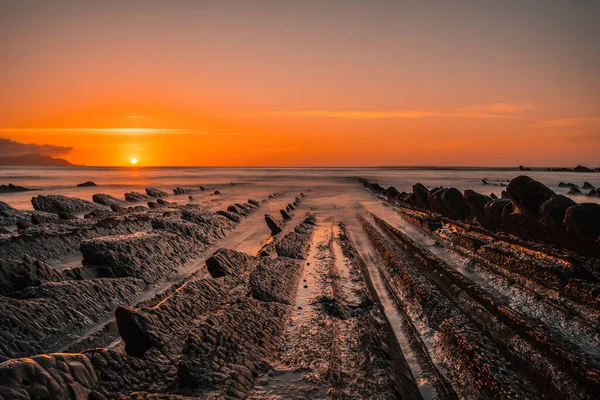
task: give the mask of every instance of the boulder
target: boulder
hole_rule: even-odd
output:
[[[486,216],[485,211],[485,205],[492,200],[490,197],[476,192],[472,190],[465,190],[463,197],[465,203],[477,220],[481,226],[489,230],[493,230],[494,226],[491,220]]]
[[[203,186],[199,186],[199,189],[202,191],[207,190],[207,188]]]
[[[590,190],[590,191],[587,195],[587,196],[594,197],[600,197],[600,188],[598,189],[594,189]]]
[[[568,197],[563,195],[555,195],[542,204],[540,211],[540,219],[548,225],[556,229],[563,228],[563,222],[567,209],[573,206],[577,205],[577,203]]]
[[[510,181],[506,188],[506,193],[509,199],[511,199],[517,209],[536,217],[539,216],[539,211],[542,204],[556,194],[553,191],[541,183],[525,175],[522,175]]]
[[[565,216],[563,224],[567,231],[567,232],[575,234],[579,236],[588,238],[596,241],[600,235],[600,204],[592,203],[582,203],[571,207],[566,210]]]
[[[412,201],[415,206],[422,208],[428,208],[428,202],[429,190],[425,186],[420,183],[416,183],[418,184],[413,185],[413,192]]]
[[[126,201],[131,202],[139,202],[151,200],[149,196],[143,194],[138,192],[132,191],[124,194]]]
[[[507,204],[512,203],[507,199],[496,199],[498,200],[493,200],[487,203],[484,208],[486,218],[491,222],[493,230],[501,230],[502,226],[501,216],[502,210]]]
[[[0,185],[0,193],[10,193],[28,191],[34,190],[36,189],[31,189],[20,186],[17,186],[9,183],[8,185]]]
[[[173,189],[174,194],[177,195],[192,193],[193,191],[193,189],[189,188],[185,188],[177,187]]]
[[[127,207],[128,203],[127,202],[117,198],[108,194],[101,193],[97,193],[92,196],[92,198],[93,202],[102,205],[108,206],[117,205],[123,207]]]
[[[86,181],[86,182],[78,184],[77,187],[94,187],[98,185],[95,182],[91,181]]]
[[[221,192],[217,190],[216,189],[213,193],[213,195],[221,195]]]
[[[152,197],[159,198],[168,197],[168,193],[165,191],[155,188],[146,188],[145,190],[147,195]]]
[[[590,183],[586,181],[585,181],[582,187],[584,189],[595,189],[595,187]]]
[[[84,200],[76,198],[72,198],[60,195],[42,195],[32,198],[31,202],[35,210],[59,214],[60,213],[78,214],[90,212],[99,209],[103,209],[100,205]]]
[[[272,235],[275,235],[281,232],[283,228],[283,224],[279,221],[274,218],[270,215],[269,214],[265,214],[265,221],[267,224],[270,230]]]
[[[441,197],[442,202],[447,210],[447,217],[456,220],[466,220],[471,213],[470,209],[465,202],[463,196],[459,190],[455,188],[448,188],[443,191]]]
[[[385,190],[383,194],[389,199],[394,199],[399,197],[400,195],[400,193],[395,187],[391,186],[389,188]]]
[[[584,166],[578,165],[575,169],[574,167],[574,172],[592,172],[594,171]]]
[[[569,192],[568,190],[568,194],[575,195],[581,195],[583,194],[579,188],[575,186],[571,186]]]

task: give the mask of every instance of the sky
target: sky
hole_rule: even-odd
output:
[[[495,166],[551,166],[600,165],[600,0],[463,0],[447,1],[337,0],[269,1],[101,0],[0,0],[0,139],[0,152],[7,156],[27,148],[83,165],[127,165],[134,156],[140,165],[281,166],[380,166],[384,165]]]

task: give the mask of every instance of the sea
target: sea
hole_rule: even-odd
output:
[[[358,187],[358,178],[362,177],[386,187],[392,185],[400,191],[412,191],[412,185],[419,182],[431,188],[439,186],[455,187],[462,191],[468,188],[487,195],[493,193],[499,197],[506,184],[517,176],[525,174],[545,184],[557,193],[568,195],[569,188],[559,187],[560,182],[576,184],[581,187],[586,180],[595,187],[600,187],[600,173],[553,172],[540,169],[520,172],[518,168],[438,167],[297,168],[274,167],[270,168],[247,167],[29,167],[0,167],[0,185],[9,183],[37,190],[17,193],[0,193],[0,200],[18,209],[32,209],[31,198],[38,195],[57,194],[89,200],[96,193],[106,193],[122,199],[125,192],[136,191],[144,193],[144,188],[153,187],[172,193],[174,187],[197,188],[202,185],[210,190],[222,190],[234,187],[237,194],[250,196],[254,193],[261,194],[284,189],[305,191],[315,187],[342,195],[350,188]],[[600,203],[600,198],[586,196],[589,190],[581,189],[583,195],[569,195],[574,201]],[[86,181],[94,181],[98,187],[76,187]],[[187,195],[173,198],[187,199]]]

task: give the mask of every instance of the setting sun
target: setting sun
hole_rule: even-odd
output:
[[[134,157],[130,159],[130,163],[133,165],[137,164],[138,161],[137,158]]]

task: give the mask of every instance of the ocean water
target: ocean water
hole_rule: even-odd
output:
[[[341,194],[358,186],[357,178],[362,177],[385,186],[393,185],[400,191],[412,191],[412,184],[419,182],[429,187],[443,186],[457,188],[461,190],[470,189],[486,194],[494,193],[499,197],[505,183],[514,177],[524,174],[542,182],[558,193],[567,194],[569,188],[559,188],[559,182],[568,182],[582,186],[585,180],[600,188],[600,173],[551,172],[540,170],[521,172],[516,169],[464,168],[410,168],[406,167],[354,168],[247,168],[176,167],[0,167],[0,184],[12,184],[40,190],[28,192],[0,194],[0,199],[19,209],[32,209],[31,198],[40,194],[60,194],[90,200],[95,193],[106,193],[122,199],[125,192],[134,191],[144,192],[145,187],[154,187],[173,193],[172,188],[205,186],[212,190],[227,188],[241,197],[266,194],[278,191],[306,190],[317,188]],[[573,199],[578,202],[600,202],[600,198],[576,194]],[[79,188],[75,185],[89,180],[94,181],[99,187]],[[187,199],[187,195],[173,196],[173,199]],[[484,177],[488,181],[488,185],[483,184]]]

